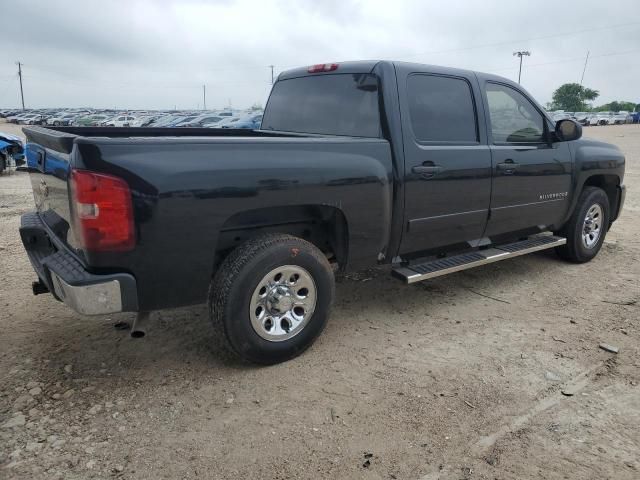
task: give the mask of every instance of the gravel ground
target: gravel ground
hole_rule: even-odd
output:
[[[137,341],[112,326],[133,316],[125,314],[89,319],[76,314],[46,295],[33,297],[28,286],[35,277],[18,236],[19,215],[34,208],[27,175],[21,172],[0,176],[0,329],[0,479],[78,479],[101,478],[146,479],[244,478],[277,479],[312,478],[417,479],[640,479],[640,221],[640,125],[585,128],[585,135],[617,143],[627,155],[627,202],[622,216],[609,233],[599,257],[585,266],[563,263],[551,252],[542,252],[410,286],[388,277],[388,269],[376,269],[341,279],[337,287],[337,303],[327,329],[316,344],[298,359],[265,369],[240,364],[217,351],[205,305],[154,313],[148,337]],[[601,342],[619,347],[618,355],[599,349]]]

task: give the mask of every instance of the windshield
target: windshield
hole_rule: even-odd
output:
[[[379,137],[381,132],[378,99],[378,78],[371,74],[333,74],[329,75],[308,76],[279,81],[274,86],[262,122],[262,129],[307,133],[366,137]]]

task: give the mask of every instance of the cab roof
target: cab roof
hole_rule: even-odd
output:
[[[430,67],[442,74],[457,75],[474,75],[486,80],[494,80],[506,83],[513,84],[512,80],[492,74],[457,68],[432,65],[413,62],[408,62],[384,60],[363,60],[361,61],[355,61],[333,62],[322,64],[309,65],[287,70],[279,74],[278,80],[282,80],[297,77],[313,75],[322,75],[338,73],[371,73],[377,65],[382,64],[394,65],[396,68],[409,69],[424,70]],[[326,69],[316,68],[323,66],[327,67]],[[310,72],[315,67],[316,71]],[[334,65],[336,68],[329,68]]]

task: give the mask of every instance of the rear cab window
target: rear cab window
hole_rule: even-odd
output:
[[[262,121],[262,129],[301,133],[380,138],[381,134],[381,126],[379,100],[379,84],[377,76],[372,74],[353,74],[349,73],[298,77],[278,81],[273,88]]]

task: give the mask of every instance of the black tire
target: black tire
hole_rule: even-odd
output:
[[[585,187],[580,196],[573,213],[568,221],[558,233],[558,235],[563,236],[567,239],[567,243],[561,247],[557,247],[556,251],[561,258],[574,263],[584,263],[593,259],[599,251],[604,241],[609,226],[610,212],[610,207],[608,198],[606,194],[602,189],[595,187]],[[585,220],[587,213],[594,205],[599,205],[601,209],[603,218],[600,218],[600,232],[596,242],[589,248],[583,243],[583,231],[585,224]]]
[[[0,174],[2,174],[6,168],[6,161],[4,155],[3,156],[0,152]]]
[[[325,327],[335,295],[335,286],[333,273],[330,265],[324,254],[312,244],[299,238],[283,234],[265,234],[250,240],[236,248],[224,261],[211,282],[208,301],[210,318],[219,334],[224,336],[231,351],[243,359],[255,363],[267,365],[282,362],[295,357],[305,351],[314,341]],[[258,334],[251,321],[252,298],[259,284],[267,274],[284,265],[291,265],[301,267],[311,276],[316,288],[316,297],[315,308],[306,323],[296,335],[278,342],[267,340]]]

